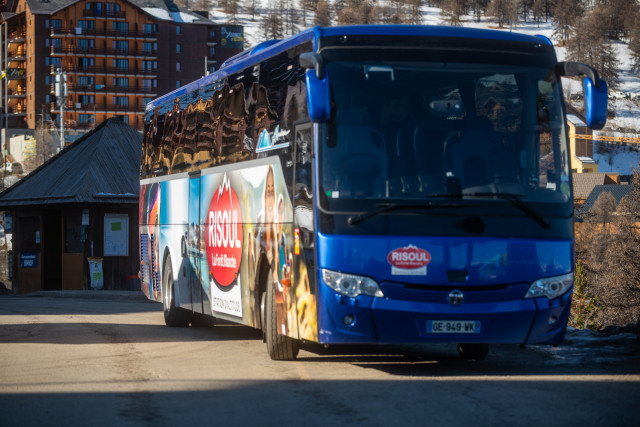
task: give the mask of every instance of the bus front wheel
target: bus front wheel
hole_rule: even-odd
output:
[[[175,305],[175,290],[171,263],[168,259],[164,269],[163,286],[163,301],[165,325],[172,327],[185,327],[189,325],[190,321],[190,312]]]
[[[265,312],[262,318],[264,321],[264,329],[268,353],[272,360],[295,360],[299,350],[299,342],[296,340],[278,333],[277,326],[276,304],[274,287],[268,284],[266,292],[266,299],[263,309]]]

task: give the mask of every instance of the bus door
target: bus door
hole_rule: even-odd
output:
[[[200,193],[201,175],[200,171],[189,172],[189,195],[188,222],[186,239],[183,243],[183,257],[187,256],[189,269],[188,278],[193,311],[197,313],[210,313],[210,306],[203,303],[206,296],[203,291],[203,287],[202,283],[208,283],[208,278],[201,275],[203,267],[206,263],[206,257],[203,243],[201,246],[201,235],[200,231],[202,226],[200,219]],[[205,268],[205,275],[209,270]]]
[[[314,139],[313,134],[314,128],[312,123],[304,123],[295,127],[295,148],[294,156],[295,160],[293,202],[294,217],[293,226],[294,241],[293,250],[293,281],[295,289],[299,338],[313,341],[317,341],[316,292],[314,248],[315,244],[313,166]]]

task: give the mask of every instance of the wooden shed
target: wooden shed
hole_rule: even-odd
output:
[[[92,263],[101,267],[103,289],[126,289],[134,287],[139,267],[138,240],[138,213],[139,169],[142,135],[120,120],[110,119],[82,137],[15,184],[0,194],[0,211],[11,214],[13,229],[13,249],[11,257],[13,293],[26,293],[43,290],[91,289],[88,258],[92,256]]]

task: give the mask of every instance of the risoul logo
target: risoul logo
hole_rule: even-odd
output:
[[[425,250],[412,245],[409,246],[395,249],[388,254],[387,260],[392,267],[392,274],[397,275],[426,275],[427,271],[427,266],[431,261],[431,256],[429,252]]]
[[[243,245],[242,216],[237,196],[225,174],[222,183],[212,199],[208,210],[206,248],[207,258],[211,273],[217,284],[224,287],[231,286],[235,281],[239,271]]]

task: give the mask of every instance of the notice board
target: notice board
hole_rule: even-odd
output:
[[[129,218],[127,214],[105,214],[104,223],[104,256],[128,256],[128,234]]]

